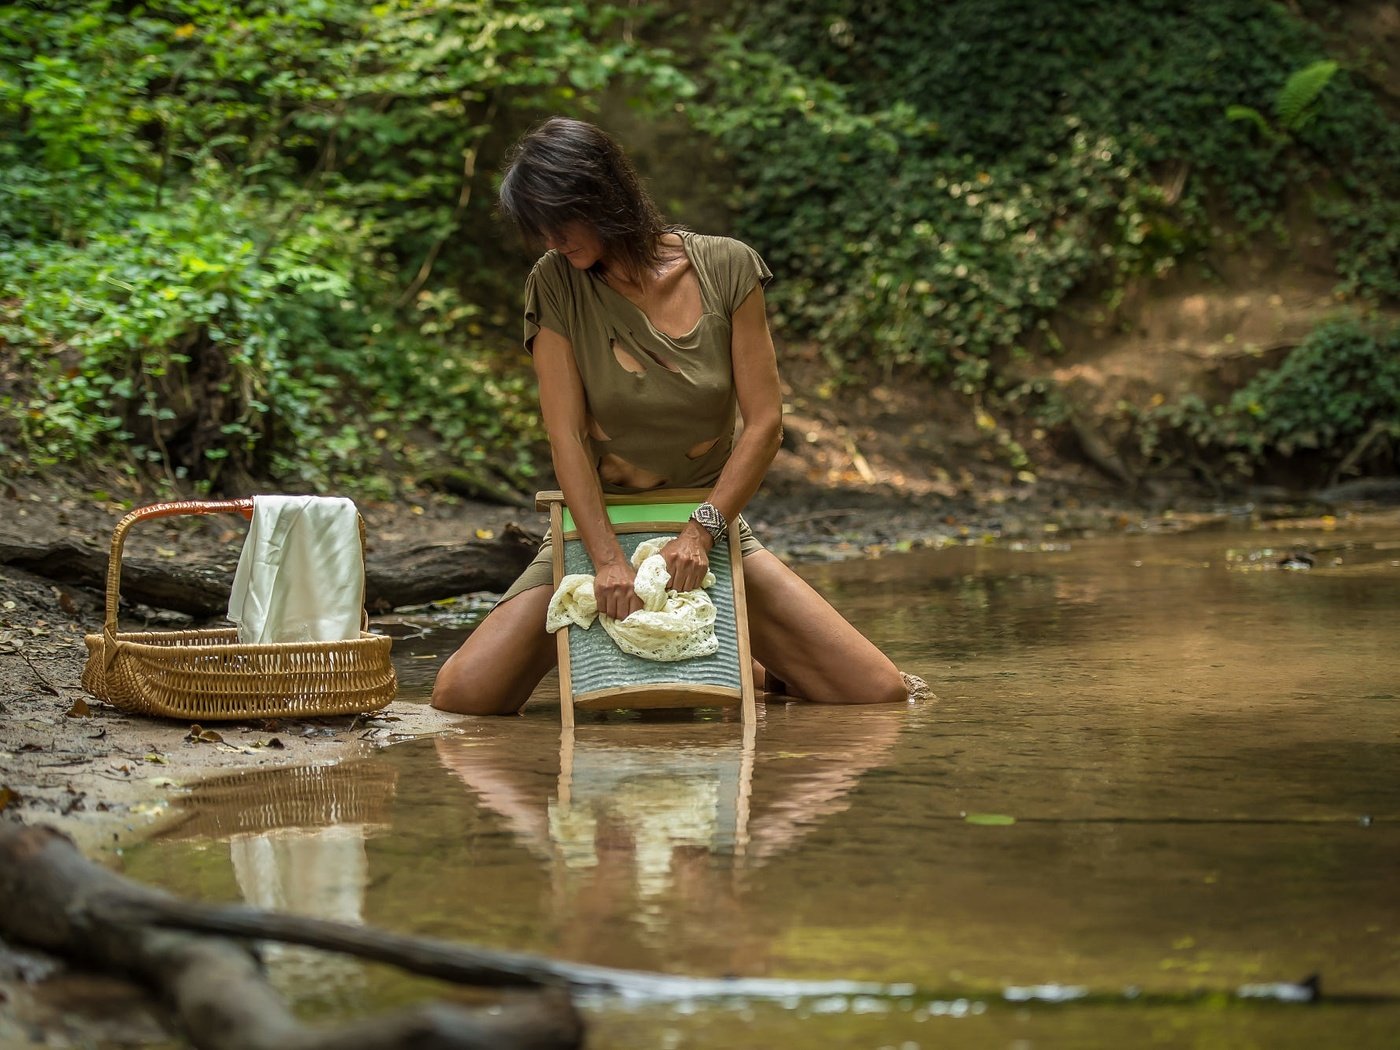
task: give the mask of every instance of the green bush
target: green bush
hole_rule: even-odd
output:
[[[1400,164],[1400,132],[1362,81],[1322,59],[1320,36],[1285,8],[1252,0],[1046,3],[1041,0],[896,0],[874,5],[845,0],[775,0],[741,8],[710,62],[695,119],[728,150],[735,167],[740,233],[762,247],[785,276],[771,296],[790,335],[819,339],[835,353],[921,364],[937,375],[952,371],[966,388],[998,381],[996,362],[1017,349],[1054,350],[1045,323],[1076,287],[1116,288],[1135,275],[1165,272],[1218,235],[1211,218],[1214,201],[1222,198],[1247,230],[1280,232],[1289,195],[1308,185],[1323,196],[1318,207],[1340,240],[1343,287],[1348,294],[1383,299],[1400,294],[1394,172]],[[1271,108],[1293,136],[1288,145],[1226,115],[1230,107]]]
[[[640,103],[684,94],[689,85],[660,51],[631,43],[630,7],[456,0],[426,7],[410,1],[180,0],[150,8],[105,0],[68,4],[12,4],[0,29],[0,202],[0,366],[18,380],[0,402],[0,443],[29,467],[100,461],[209,489],[246,487],[256,477],[292,486],[384,491],[449,467],[485,492],[526,487],[539,431],[514,308],[524,261],[507,249],[492,217],[489,173],[516,132],[544,112],[587,110],[590,94],[614,81],[629,80]]]
[[[527,488],[540,433],[518,337],[517,298],[525,264],[491,218],[491,174],[518,131],[546,112],[592,113],[608,91],[652,115],[684,109],[727,157],[739,229],[781,273],[771,299],[783,335],[820,340],[834,363],[860,355],[923,369],[982,396],[1002,388],[1007,358],[1057,349],[1048,321],[1078,289],[1114,295],[1133,277],[1168,271],[1218,235],[1211,218],[1222,199],[1248,231],[1282,231],[1284,210],[1306,192],[1337,241],[1342,295],[1372,300],[1400,299],[1400,131],[1354,71],[1329,66],[1319,36],[1283,6],[1249,0],[1046,3],[1041,0],[885,0],[784,0],[736,6],[718,31],[686,7],[515,1],[177,0],[156,7],[98,0],[10,3],[0,24],[0,288],[0,453],[12,464],[104,463],[212,490],[268,479],[284,486],[386,491],[433,476],[485,491]],[[1231,107],[1251,108],[1288,139],[1227,116]],[[702,96],[663,45],[682,41]]]
[[[1222,474],[1247,477],[1279,470],[1312,483],[1338,480],[1345,474],[1367,468],[1392,471],[1400,461],[1400,323],[1344,317],[1320,325],[1275,368],[1261,372],[1226,401],[1212,406],[1195,396],[1145,411],[1138,423],[1148,467],[1214,462],[1226,465]]]

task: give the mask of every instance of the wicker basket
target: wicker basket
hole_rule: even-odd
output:
[[[183,501],[151,505],[131,512],[118,523],[113,535],[107,578],[105,620],[102,632],[85,636],[89,656],[82,677],[82,688],[97,698],[131,712],[198,721],[321,716],[369,712],[385,707],[397,693],[397,677],[390,661],[391,639],[361,631],[358,639],[340,641],[239,644],[236,628],[117,633],[122,552],[127,531],[139,520],[185,514],[238,513],[251,518],[253,499],[222,501]]]
[[[210,778],[191,785],[189,792],[173,800],[181,815],[159,833],[165,839],[207,838],[226,839],[239,835],[260,834],[285,829],[320,828],[346,824],[385,825],[389,820],[390,807],[396,793],[397,769],[379,757],[331,764],[256,770]]]

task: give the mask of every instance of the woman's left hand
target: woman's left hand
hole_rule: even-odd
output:
[[[670,577],[670,589],[682,592],[699,588],[709,569],[708,552],[713,542],[709,534],[692,522],[687,524],[681,533],[662,548],[660,553],[665,561]]]

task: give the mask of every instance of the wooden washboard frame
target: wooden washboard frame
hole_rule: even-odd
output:
[[[601,628],[585,631],[575,625],[557,633],[562,725],[572,729],[575,709],[616,709],[740,707],[743,724],[755,725],[756,713],[741,553],[736,529],[731,529],[723,542],[709,553],[716,583],[710,592],[718,610],[715,629],[721,648],[715,655],[673,663],[652,662],[620,652]],[[624,551],[630,557],[637,544],[650,537],[679,534],[695,507],[710,495],[706,489],[671,489],[633,495],[605,497],[608,514]],[[543,491],[536,495],[537,509],[549,511],[555,588],[567,573],[594,571],[560,491]]]

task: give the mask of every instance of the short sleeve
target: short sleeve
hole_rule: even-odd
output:
[[[757,251],[738,240],[729,240],[726,253],[727,274],[726,287],[728,311],[732,315],[756,287],[766,286],[773,275]]]
[[[550,265],[547,257],[537,263],[526,280],[524,292],[524,321],[523,344],[527,352],[533,353],[533,342],[540,329],[546,327],[563,335],[569,335],[565,320],[564,295],[558,273]]]

